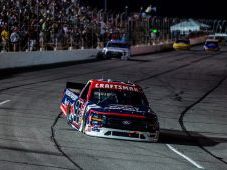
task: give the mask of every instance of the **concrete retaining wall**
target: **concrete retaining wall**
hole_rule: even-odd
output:
[[[147,54],[157,52],[168,50],[174,49],[173,48],[173,42],[165,42],[161,43],[157,45],[139,45],[131,47],[131,51],[132,55],[136,55]],[[190,40],[190,44],[193,45],[197,45],[205,42],[207,38],[207,36],[200,36],[202,37],[191,38]]]
[[[171,42],[167,42],[169,43],[163,43],[156,45],[140,45],[131,47],[131,54],[133,55],[137,55],[146,54],[158,52],[167,50],[172,49],[173,43]]]
[[[98,51],[97,49],[86,49],[82,50],[74,50],[70,51],[66,50],[48,51],[43,51],[21,52],[8,52],[0,53],[0,69],[19,68],[24,67],[41,65],[54,64],[67,62],[74,61],[78,61],[94,59]],[[136,46],[132,47],[132,55],[137,55],[150,53],[162,51],[167,49],[172,48],[172,43],[167,43],[169,44],[150,45]]]
[[[68,50],[48,51],[44,51],[22,52],[6,52],[0,53],[0,69],[18,68],[23,67],[42,65],[53,64],[68,62],[74,61],[78,61],[94,59],[98,51],[97,49],[86,49],[82,50],[74,50],[70,51]],[[157,45],[140,45],[131,47],[132,56],[133,55],[139,55],[146,54],[163,51],[167,50],[171,50],[172,48],[173,43],[171,42],[164,42],[166,43],[161,43]],[[189,39],[192,45],[199,44],[205,41],[207,37],[200,37],[198,38]]]
[[[0,53],[0,69],[15,68],[32,66],[49,64],[53,64],[66,62],[75,61],[85,60],[94,59],[97,52],[97,50],[95,49],[87,49],[85,50],[74,50],[70,51],[66,50],[50,51],[45,51],[19,52],[8,52]]]
[[[205,42],[207,38],[207,36],[200,36],[202,37],[192,38],[190,40],[190,44],[193,45],[197,45]]]

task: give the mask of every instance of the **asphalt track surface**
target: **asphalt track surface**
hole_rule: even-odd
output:
[[[0,79],[0,170],[14,170],[64,169],[69,170],[74,169],[87,170],[91,169],[96,170],[133,170],[168,169],[172,170],[205,169],[211,169],[220,170],[227,169],[227,47],[223,47],[221,51],[216,53],[206,53],[199,47],[193,47],[191,51],[172,51],[143,56],[134,57],[129,61],[121,61],[116,59],[76,64],[69,66],[38,70],[29,72],[7,74]],[[59,106],[63,90],[67,81],[82,82],[97,78],[102,78],[125,81],[129,80],[137,83],[143,87],[152,108],[158,115],[161,129],[160,139],[158,143],[149,143],[91,137],[77,132],[67,125],[65,119],[58,118]]]

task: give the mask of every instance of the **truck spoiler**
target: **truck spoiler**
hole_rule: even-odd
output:
[[[85,86],[86,84],[81,83],[67,82],[66,85],[66,89],[68,89],[78,95],[79,95],[82,90]]]

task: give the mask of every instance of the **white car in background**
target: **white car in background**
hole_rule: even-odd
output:
[[[220,49],[219,45],[219,41],[216,39],[207,39],[203,47],[204,50],[207,51],[219,51]]]
[[[109,41],[108,41],[103,49],[97,53],[97,58],[100,59],[106,59],[115,58],[119,58],[123,60],[127,60],[129,59],[131,55],[130,46],[128,43],[128,42],[120,40],[111,40]]]

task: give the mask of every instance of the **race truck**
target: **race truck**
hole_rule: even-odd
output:
[[[107,42],[104,48],[99,51],[98,52],[96,58],[99,59],[106,59],[115,58],[119,58],[123,60],[128,60],[130,58],[131,54],[129,43],[125,41],[119,40],[111,40]]]
[[[155,113],[150,107],[146,97],[140,86],[133,83],[129,83],[117,81],[98,79],[88,80],[86,84],[67,82],[66,86],[60,106],[62,116],[66,119],[68,124],[78,131],[86,134],[87,135],[101,137],[130,140],[140,141],[157,142],[159,138],[159,124],[157,116]]]

